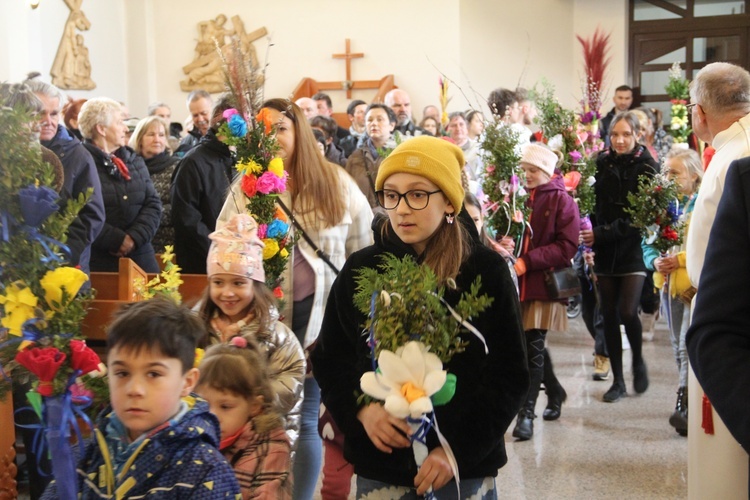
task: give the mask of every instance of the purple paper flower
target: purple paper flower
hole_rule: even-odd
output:
[[[262,239],[266,239],[267,237],[267,224],[260,224],[258,225],[257,234],[258,238]]]
[[[288,224],[284,222],[279,219],[275,219],[268,225],[266,234],[268,238],[273,238],[277,239],[282,238],[288,233],[289,228]]]
[[[246,135],[248,130],[246,121],[238,114],[232,114],[228,120],[228,125],[231,132],[233,136],[242,138]]]
[[[58,211],[59,207],[57,203],[59,196],[54,190],[46,186],[37,187],[32,185],[25,188],[20,189],[18,194],[20,203],[20,208],[25,222],[28,226],[37,227],[41,224],[52,214]]]
[[[582,156],[582,155],[579,151],[575,150],[568,153],[573,162],[577,162],[581,160]]]

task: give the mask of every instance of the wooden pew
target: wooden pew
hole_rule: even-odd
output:
[[[106,327],[111,321],[113,315],[123,304],[143,300],[137,292],[136,279],[143,279],[145,284],[156,276],[146,273],[129,258],[121,258],[119,264],[119,272],[91,272],[91,285],[97,291],[95,299],[90,306],[89,312],[82,325],[82,333],[88,339],[91,346],[97,348],[103,348],[106,337],[105,331]],[[206,275],[182,274],[181,278],[183,282],[179,289],[184,304],[191,306],[198,302],[208,284]]]

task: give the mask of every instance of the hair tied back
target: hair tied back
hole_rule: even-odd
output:
[[[240,348],[244,348],[243,349],[247,347],[247,340],[240,336],[235,336],[229,341],[230,345]]]

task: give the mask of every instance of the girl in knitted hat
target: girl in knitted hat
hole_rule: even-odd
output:
[[[471,335],[464,336],[467,346],[465,351],[454,356],[443,368],[458,376],[454,398],[447,405],[435,407],[434,413],[440,431],[449,444],[460,472],[460,498],[497,498],[494,480],[498,470],[507,462],[503,436],[519,408],[528,388],[528,374],[518,298],[507,266],[500,255],[482,245],[478,238],[471,238],[467,229],[473,223],[469,217],[456,217],[462,209],[464,193],[461,183],[461,170],[464,164],[463,154],[458,147],[438,138],[421,136],[402,142],[380,165],[375,185],[378,201],[388,216],[378,216],[373,225],[375,244],[350,255],[332,288],[318,343],[311,355],[314,374],[322,390],[322,400],[345,435],[344,456],[354,465],[357,475],[357,497],[398,498],[423,494],[432,488],[438,498],[456,498],[457,490],[447,452],[432,428],[424,438],[430,452],[421,467],[417,468],[410,440],[411,430],[406,421],[389,415],[380,403],[360,398],[360,377],[372,368],[368,338],[361,330],[366,318],[354,304],[355,278],[361,268],[376,268],[387,253],[400,257],[411,256],[430,267],[446,287],[444,299],[454,308],[462,294],[481,273],[480,293],[492,297],[492,304],[470,321],[485,337],[488,353],[479,339]]]
[[[263,267],[263,243],[257,235],[258,224],[250,215],[238,214],[233,216],[225,226],[209,235],[211,242],[207,260],[207,270],[209,285],[203,297],[200,312],[209,333],[202,345],[230,342],[236,336],[257,342],[266,359],[273,388],[279,403],[280,410],[286,419],[286,429],[294,447],[299,433],[299,418],[306,365],[303,351],[294,333],[280,321],[275,298],[265,283],[265,275]]]
[[[559,163],[559,156],[545,145],[533,142],[524,147],[520,164],[525,174],[526,187],[530,194],[528,202],[532,209],[530,219],[531,231],[527,231],[524,236],[520,255],[514,266],[518,277],[530,375],[530,387],[523,407],[519,413],[512,436],[525,441],[532,437],[536,403],[542,380],[549,400],[542,417],[546,420],[556,420],[560,415],[561,406],[566,398],[566,393],[554,374],[549,355],[545,346],[545,338],[548,330],[567,331],[566,301],[551,300],[545,284],[544,271],[569,267],[578,247],[579,213],[576,203],[566,191],[560,171],[555,169]]]
[[[291,499],[292,480],[291,475],[291,445],[284,429],[283,418],[279,411],[264,355],[254,341],[238,336],[232,338],[228,344],[213,345],[208,349],[199,366],[200,376],[195,392],[208,401],[211,412],[218,418],[221,432],[220,450],[234,470],[244,499]]]

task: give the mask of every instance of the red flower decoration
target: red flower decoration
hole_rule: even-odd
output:
[[[71,352],[71,367],[75,370],[80,370],[82,374],[87,374],[93,371],[99,370],[100,359],[98,355],[86,345],[85,341],[79,340],[71,340],[70,344]]]
[[[15,359],[18,363],[26,368],[31,372],[38,377],[39,381],[37,392],[43,396],[51,396],[53,393],[53,381],[60,367],[66,359],[66,355],[55,347],[46,347],[44,348],[32,348],[26,349],[17,353]]]
[[[244,175],[241,182],[241,187],[243,191],[248,197],[252,198],[256,194],[257,190],[256,186],[257,178],[253,175]]]
[[[256,115],[256,119],[259,124],[263,124],[265,128],[264,127],[265,134],[269,134],[272,131],[273,123],[270,116],[270,112],[268,108],[264,108]]]
[[[284,295],[282,290],[280,286],[275,288],[274,287],[273,294],[277,299],[282,299]]]

